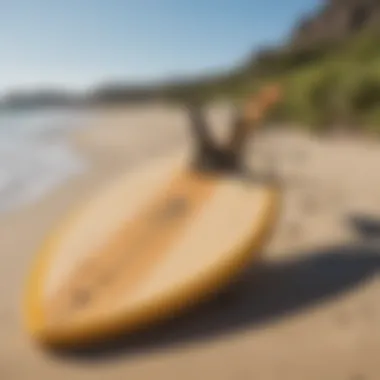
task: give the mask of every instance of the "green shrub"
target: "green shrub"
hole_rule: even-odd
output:
[[[193,86],[187,89],[176,88],[174,92],[180,97],[198,96],[202,98],[213,98],[221,93],[226,94],[238,101],[243,99],[266,82],[280,82],[284,88],[284,100],[274,108],[268,117],[273,121],[289,121],[298,123],[317,131],[325,131],[337,124],[348,127],[367,128],[372,131],[380,132],[380,37],[366,32],[338,46],[316,46],[304,51],[289,51],[277,54],[272,53],[264,54],[256,64],[251,62],[246,68],[215,84]]]

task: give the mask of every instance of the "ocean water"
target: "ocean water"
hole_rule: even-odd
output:
[[[38,199],[59,185],[72,176],[81,174],[86,168],[86,162],[70,146],[65,138],[65,132],[70,129],[78,129],[86,125],[87,114],[82,111],[58,110],[50,110],[48,111],[25,111],[19,112],[0,111],[0,212],[9,211]]]

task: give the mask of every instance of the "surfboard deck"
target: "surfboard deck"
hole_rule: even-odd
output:
[[[140,328],[174,314],[215,291],[231,279],[258,254],[275,222],[279,208],[279,193],[275,187],[237,176],[204,174],[188,170],[185,159],[179,156],[165,159],[130,173],[109,185],[92,198],[48,238],[33,264],[27,285],[24,308],[24,321],[29,334],[37,341],[46,345],[65,346],[87,344]]]

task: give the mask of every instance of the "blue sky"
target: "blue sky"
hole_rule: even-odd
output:
[[[81,89],[103,81],[135,81],[166,78],[171,75],[182,75],[195,74],[229,67],[241,61],[259,46],[280,41],[286,36],[300,15],[311,11],[322,2],[315,0],[83,0],[0,0],[0,91],[21,87],[46,86],[57,85]]]

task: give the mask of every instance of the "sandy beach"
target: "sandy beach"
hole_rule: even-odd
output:
[[[64,215],[100,186],[120,174],[175,149],[187,149],[188,143],[185,115],[178,109],[153,106],[148,109],[144,107],[97,111],[90,125],[67,136],[76,150],[87,159],[90,168],[84,174],[73,178],[38,201],[0,216],[0,378],[5,380],[90,379],[191,379],[330,380],[375,380],[380,378],[380,364],[378,357],[380,350],[380,194],[380,143],[363,139],[319,138],[285,130],[271,130],[260,135],[254,145],[250,157],[253,163],[272,167],[284,182],[283,212],[270,244],[265,248],[264,263],[259,267],[248,268],[227,293],[179,318],[109,350],[85,355],[59,356],[42,351],[34,346],[20,327],[20,305],[26,273],[43,238]],[[226,123],[228,113],[220,108],[211,116],[215,124]]]

